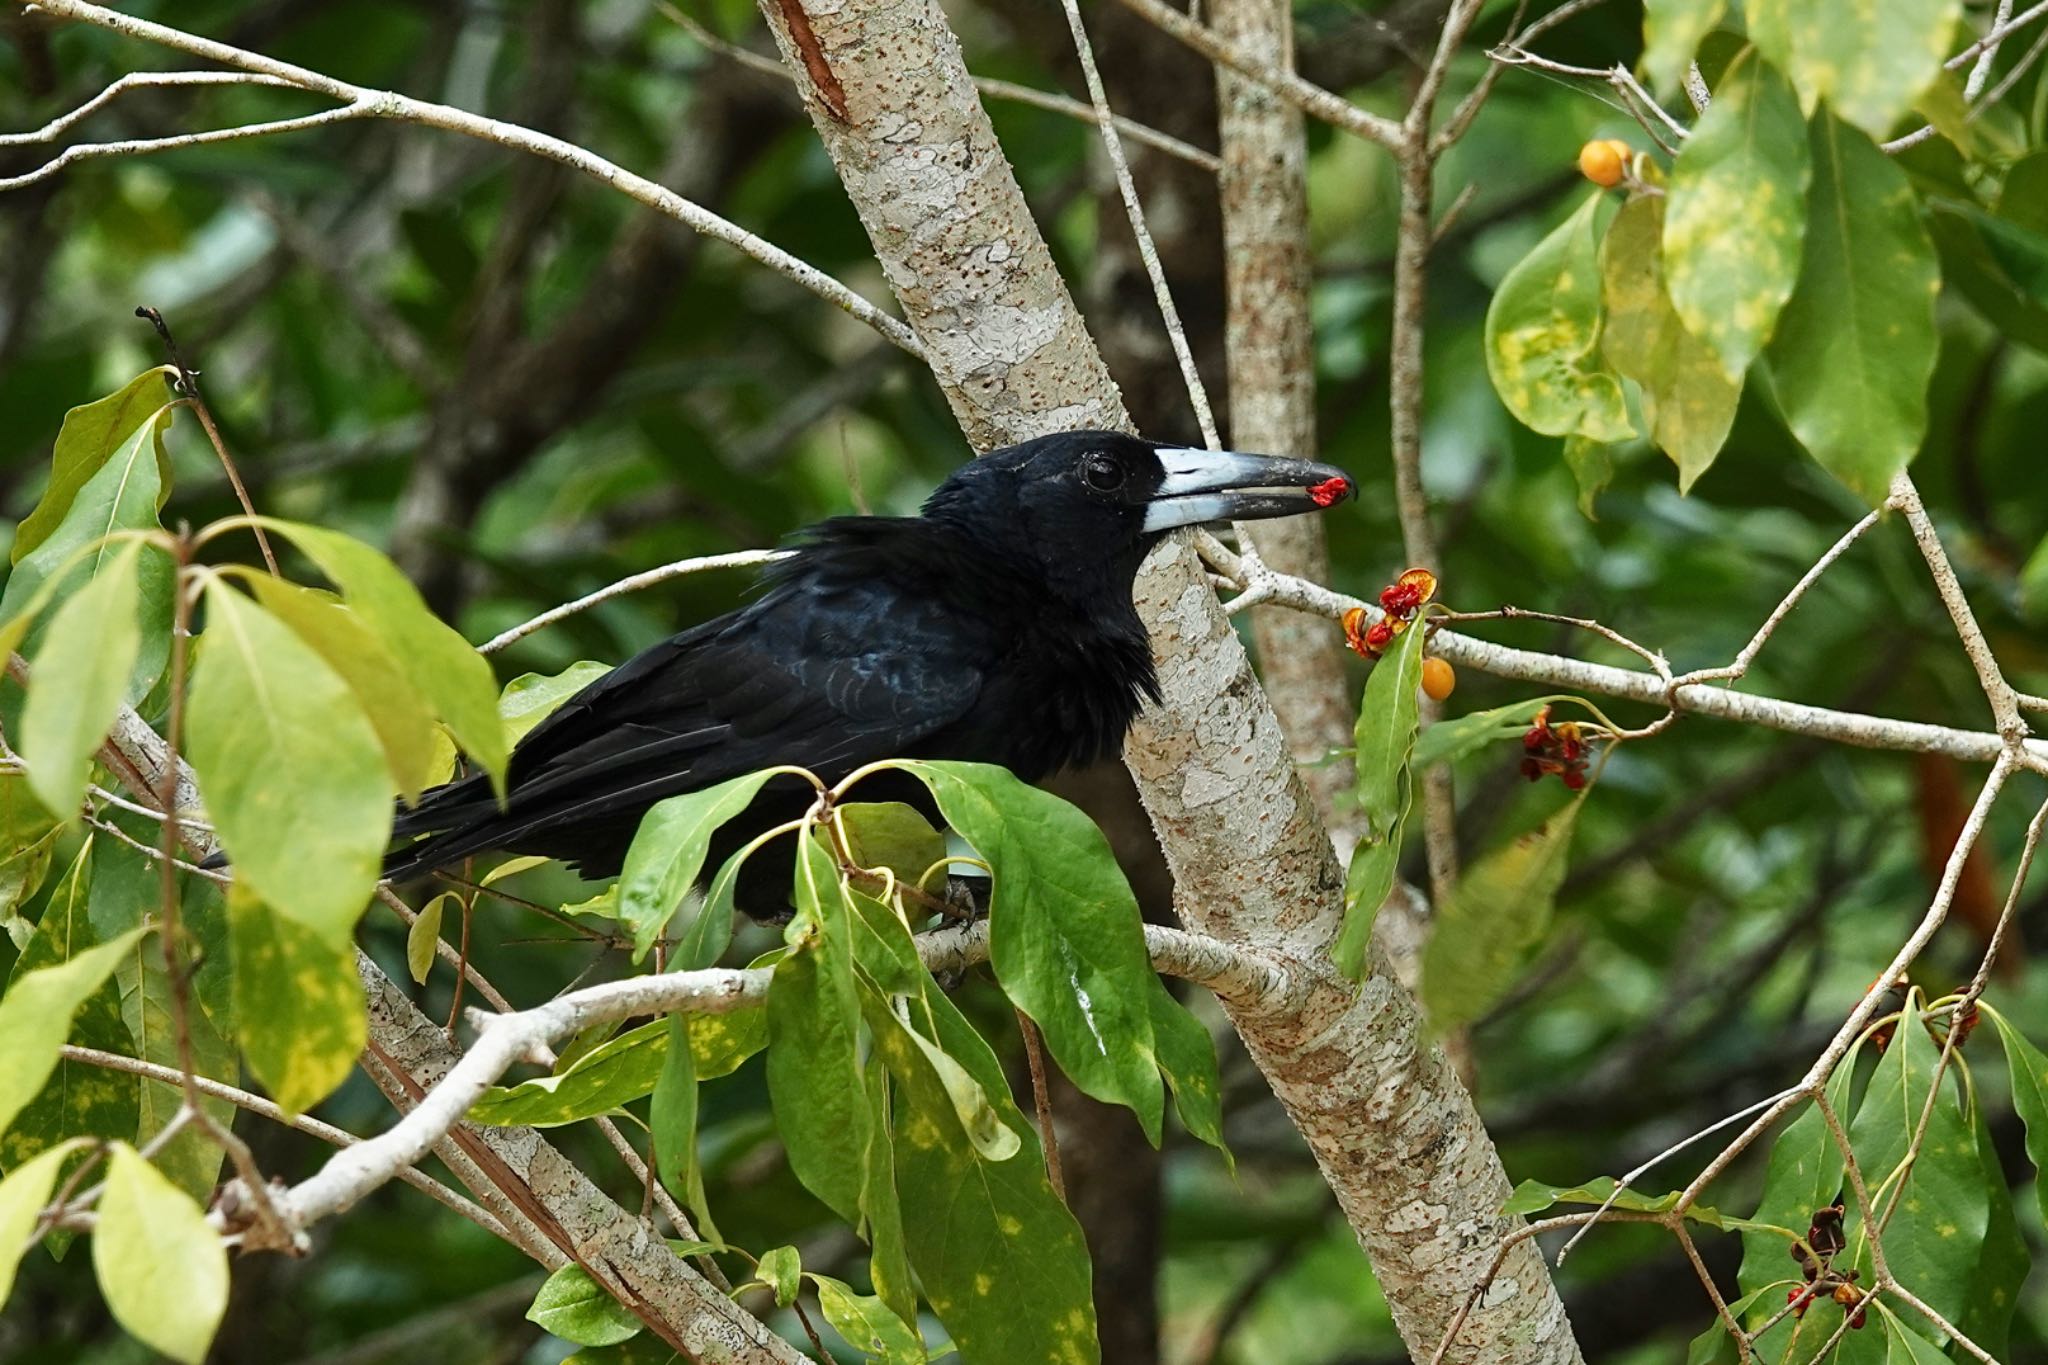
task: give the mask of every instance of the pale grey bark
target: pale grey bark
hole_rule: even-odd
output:
[[[1285,963],[1290,987],[1279,997],[1223,997],[1247,1045],[1310,1146],[1371,1258],[1410,1350],[1430,1354],[1516,1222],[1498,1214],[1510,1185],[1472,1104],[1440,1051],[1427,1043],[1415,1003],[1377,958],[1362,992],[1333,973],[1325,954],[1341,913],[1343,874],[1272,709],[1184,536],[1168,542],[1143,569],[1134,596],[1151,628],[1165,704],[1142,717],[1125,752],[1174,871],[1183,915],[1192,927]],[[812,0],[802,46],[773,0],[762,7],[846,185],[911,326],[978,450],[1073,425],[1128,426],[1126,415],[991,131],[944,15],[932,0]],[[1564,1365],[1580,1358],[1557,1294],[1534,1246],[1515,1247],[1446,1359],[1494,1365]]]

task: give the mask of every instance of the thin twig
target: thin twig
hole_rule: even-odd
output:
[[[1062,1202],[1066,1202],[1066,1192],[1048,1080],[1040,1037],[1035,1022],[1019,1008],[1016,1015],[1025,1050],[1032,1087],[1035,1111],[1045,1156],[1045,1164],[1050,1186]]]
[[[672,562],[625,578],[572,601],[556,607],[505,631],[478,647],[479,653],[491,654],[539,630],[610,599],[684,575],[717,569],[747,567],[769,563],[787,557],[788,551],[751,550],[718,555],[696,557]]]
[[[178,372],[180,388],[189,402],[212,446],[242,510],[250,520],[250,526],[265,564],[273,577],[281,577],[278,563],[264,527],[256,519],[257,513],[235,464],[227,450],[216,423],[198,385],[198,372],[187,365],[161,312],[156,308],[144,305],[135,309],[136,316],[150,322],[162,341],[172,365]]]

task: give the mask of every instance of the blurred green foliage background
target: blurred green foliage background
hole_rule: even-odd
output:
[[[275,139],[97,163],[0,198],[0,522],[33,506],[62,414],[162,358],[136,304],[162,309],[194,364],[259,507],[383,543],[472,641],[632,572],[682,556],[766,545],[803,523],[858,507],[902,513],[967,452],[931,379],[906,357],[794,286],[562,169],[422,129],[366,121]],[[1625,1169],[1684,1134],[1792,1081],[1917,919],[1979,772],[1690,719],[1615,758],[1583,817],[1556,928],[1519,985],[1471,1034],[1476,1092],[1512,1175],[1564,1182]],[[1496,401],[1481,359],[1481,324],[1494,284],[1587,190],[1571,163],[1588,137],[1645,138],[1598,90],[1512,71],[1440,172],[1440,201],[1464,198],[1430,278],[1425,474],[1445,548],[1442,597],[1467,610],[1508,603],[1597,618],[1693,668],[1729,658],[1803,570],[1863,510],[1805,458],[1753,384],[1726,453],[1686,499],[1656,452],[1636,450],[1586,519],[1557,441],[1520,428]],[[422,94],[557,132],[669,183],[874,297],[887,293],[859,225],[788,87],[709,51],[643,0],[199,0],[150,4],[130,9],[359,82]],[[1119,1274],[1158,1289],[1156,1332],[1141,1288],[1099,1305],[1130,1336],[1117,1361],[1356,1364],[1404,1359],[1365,1262],[1293,1133],[1216,1013],[1237,1177],[1197,1143],[1171,1139],[1155,1188],[1143,1161],[1119,1196],[1160,1232]],[[538,1276],[513,1252],[397,1185],[320,1229],[312,1258],[241,1262],[220,1362],[552,1362],[568,1350],[519,1318]],[[1919,479],[2016,684],[2048,692],[2048,563],[2025,572],[2048,528],[2048,360],[1951,293]],[[1401,569],[1388,463],[1386,346],[1395,192],[1382,152],[1311,129],[1321,451],[1357,475],[1364,495],[1328,519],[1336,586],[1366,596]],[[1834,570],[1764,654],[1746,686],[1784,698],[1982,728],[1986,708],[1902,526],[1889,525]],[[1058,113],[994,102],[996,128],[1147,434],[1195,434],[1090,128]],[[1673,1245],[1653,1228],[1593,1235],[1559,1271],[1589,1360],[1676,1362],[1711,1310]],[[757,1061],[706,1090],[705,1161],[720,1219],[759,1247],[794,1240],[820,1269],[856,1249],[779,1160]],[[1296,4],[1303,71],[1378,108],[1399,109],[1441,0]],[[129,69],[168,66],[169,56],[95,31],[55,29],[11,6],[0,17],[0,129],[34,128]],[[1148,208],[1205,369],[1221,392],[1221,240],[1209,175],[1133,147]],[[713,573],[612,602],[517,644],[497,660],[501,678],[626,654],[740,599],[745,576]],[[1119,110],[1213,148],[1214,92],[1207,68],[1112,5],[1090,10]],[[145,1358],[107,1319],[80,1268],[35,1254],[0,1324],[0,1360],[59,1364]],[[1059,11],[1034,0],[960,0],[949,8],[976,72],[1078,93]],[[476,923],[476,956],[515,999],[537,999],[581,973],[619,970],[542,920],[487,906]],[[136,137],[306,111],[293,97],[239,89],[136,92],[91,124],[95,137]],[[1460,768],[1463,843],[1487,848],[1553,805],[1493,749]],[[1543,51],[1588,66],[1635,59],[1642,11],[1616,0],[1557,30]],[[171,518],[199,524],[234,510],[213,454],[181,423]],[[1966,904],[1915,974],[1937,993],[1968,977],[1996,904]],[[1990,996],[2038,1038],[2048,1037],[2048,993],[2023,949]],[[1987,888],[1999,897],[2039,782],[2023,778],[1990,829]],[[321,1159],[316,1143],[244,1120],[266,1168],[297,1178]],[[740,0],[680,0],[700,23],[767,51],[758,12]],[[1622,663],[1628,656],[1541,624],[1486,627],[1493,638]],[[2048,1278],[2035,1273],[2011,1358],[2048,1361]],[[2021,138],[2039,150],[2048,83],[2038,66],[2005,97]],[[357,1132],[388,1122],[382,1100],[358,1081],[322,1111]],[[1450,710],[1498,705],[1534,690],[1467,674]],[[1475,79],[1512,6],[1491,5],[1456,82]],[[1762,1168],[1746,1162],[1712,1202],[1746,1211]],[[2017,1123],[1992,1102],[2012,1179],[2028,1180]],[[2048,942],[2048,893],[2023,899],[2020,940]],[[403,931],[373,917],[370,946],[398,971]],[[631,1200],[601,1144],[572,1133],[569,1144]],[[1706,1236],[1708,1263],[1732,1283],[1736,1239]],[[1951,174],[1938,141],[1907,156],[1922,177]],[[528,873],[537,896],[575,894],[566,872]],[[34,148],[0,148],[0,176],[38,164]],[[2019,1212],[2036,1256],[2048,1239],[2030,1197]],[[1674,1188],[1694,1168],[1682,1157],[1648,1184]],[[1995,1064],[1976,1072],[1987,1097],[2005,1083]]]

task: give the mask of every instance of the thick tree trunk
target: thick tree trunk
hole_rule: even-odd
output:
[[[1176,538],[1150,560],[1135,593],[1152,631],[1166,705],[1143,718],[1126,752],[1176,878],[1183,915],[1197,928],[1288,962],[1293,987],[1280,999],[1226,999],[1234,1023],[1309,1144],[1372,1260],[1406,1343],[1427,1359],[1514,1224],[1498,1213],[1509,1183],[1471,1102],[1439,1050],[1427,1044],[1415,1004],[1377,958],[1362,991],[1333,974],[1325,955],[1341,912],[1342,873],[1274,715],[1185,538]],[[1116,391],[1044,244],[974,92],[957,41],[934,0],[852,0],[810,8],[794,36],[781,2],[762,7],[911,325],[976,449],[1076,425],[1129,426]],[[1581,1359],[1555,1290],[1533,1244],[1513,1251],[1447,1358],[1490,1365],[1568,1365]]]

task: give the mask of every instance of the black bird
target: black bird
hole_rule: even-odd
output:
[[[1039,437],[968,463],[934,491],[918,517],[838,517],[799,532],[796,551],[764,572],[765,593],[751,604],[654,645],[574,695],[515,746],[504,806],[481,774],[438,787],[396,818],[396,837],[427,836],[390,854],[385,875],[403,879],[490,849],[569,860],[591,879],[616,876],[642,816],[654,802],[776,764],[807,768],[829,784],[879,758],[916,757],[994,762],[1030,782],[1115,754],[1143,701],[1158,698],[1149,640],[1131,600],[1140,560],[1169,529],[1211,521],[1285,516],[1332,505],[1355,491],[1342,470],[1306,461],[1182,448],[1100,430]],[[765,829],[801,816],[812,796],[800,778],[777,777],[711,847],[711,868]],[[739,907],[766,919],[786,913],[791,854],[767,848],[749,860],[738,886]],[[862,800],[903,800],[934,814],[920,783],[884,773],[859,789]]]

